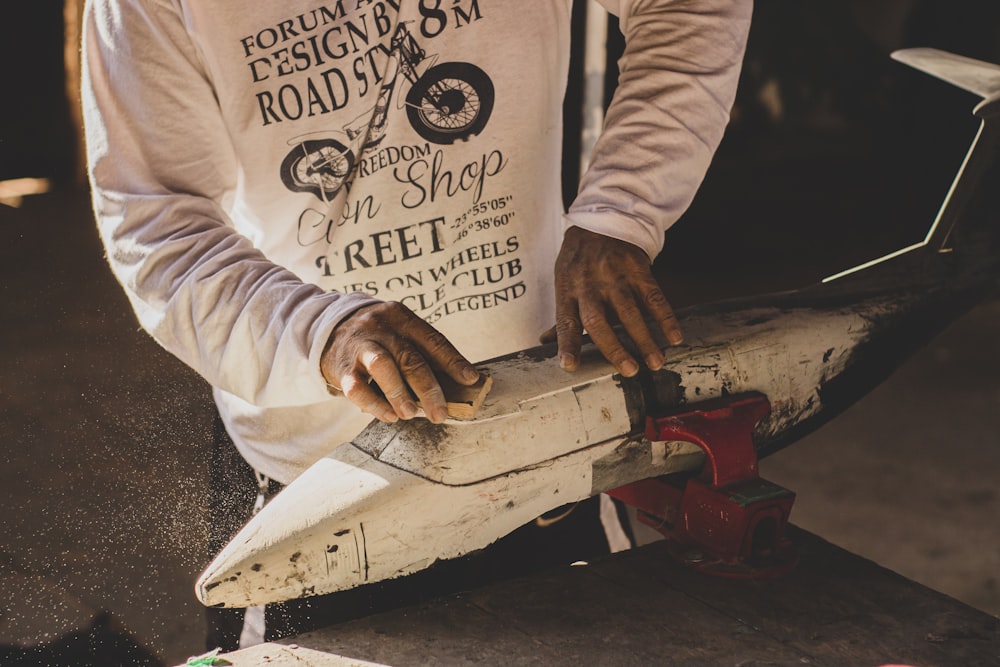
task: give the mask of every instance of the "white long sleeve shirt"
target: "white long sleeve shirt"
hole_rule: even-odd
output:
[[[147,332],[210,381],[223,419],[241,453],[254,468],[284,483],[361,429],[371,419],[328,391],[318,361],[330,333],[341,320],[372,300],[398,300],[432,324],[474,362],[532,346],[554,317],[553,266],[565,225],[575,225],[633,243],[655,258],[666,230],[688,206],[721,139],[733,100],[751,12],[751,0],[600,0],[618,18],[626,40],[620,83],[577,199],[565,216],[560,202],[561,104],[567,80],[571,0],[290,0],[274,3],[227,0],[90,0],[86,13],[84,107],[95,211],[108,259]]]

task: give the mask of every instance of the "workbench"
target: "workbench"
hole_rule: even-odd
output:
[[[236,667],[288,665],[303,667],[358,665],[544,665],[548,666],[625,665],[785,666],[814,665],[873,667],[884,665],[991,667],[1000,666],[1000,620],[907,579],[793,526],[790,534],[800,550],[800,563],[792,572],[775,579],[745,581],[717,578],[697,573],[670,560],[661,541],[587,564],[558,568],[326,628],[277,643],[268,643],[224,655]]]

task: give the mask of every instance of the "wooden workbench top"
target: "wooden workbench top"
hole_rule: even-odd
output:
[[[296,637],[289,642],[265,644],[225,655],[234,666],[281,665],[308,667],[378,664],[398,667],[414,665],[648,665],[767,666],[816,665],[871,667],[890,663],[920,666],[1000,666],[1000,621],[797,529],[791,534],[800,547],[801,561],[796,570],[780,579],[761,581],[735,581],[702,576],[669,561],[662,543],[656,543],[588,565],[553,570],[330,627]]]

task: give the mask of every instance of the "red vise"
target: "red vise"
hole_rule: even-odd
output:
[[[667,476],[639,481],[608,491],[609,495],[637,508],[639,520],[657,530],[667,538],[672,553],[680,560],[703,572],[733,578],[759,578],[778,575],[792,568],[797,563],[797,550],[784,533],[795,497],[793,492],[759,478],[757,456],[752,437],[754,427],[771,409],[765,395],[745,394],[704,402],[683,413],[647,417],[645,437],[652,442],[684,441],[694,443],[704,450],[707,459],[699,475],[689,479]]]

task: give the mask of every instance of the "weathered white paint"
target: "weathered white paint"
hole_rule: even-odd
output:
[[[553,507],[591,495],[591,450],[556,458],[541,468],[529,468],[465,486],[450,486],[433,482],[374,460],[350,444],[345,444],[329,457],[322,459],[279,495],[228,545],[197,583],[198,596],[206,605],[246,606],[335,591],[424,569],[436,560],[456,557],[487,545]],[[599,451],[611,449],[618,443],[611,441],[592,449]]]
[[[772,413],[762,421],[764,429],[788,428],[818,413],[822,406],[819,393],[822,386],[844,370],[858,344],[869,338],[874,323],[897,306],[892,299],[876,299],[833,309],[807,308],[786,309],[772,308],[757,308],[687,317],[682,322],[689,346],[681,352],[670,355],[666,368],[680,374],[687,402],[692,403],[721,396],[755,391],[765,394],[771,403]]]
[[[635,480],[695,467],[702,461],[695,444],[680,442],[649,443],[631,424],[624,387],[594,348],[587,347],[579,372],[564,374],[554,360],[523,355],[490,364],[495,386],[474,420],[434,425],[422,420],[397,425],[373,424],[356,439],[322,459],[258,513],[207,569],[197,584],[198,597],[207,605],[245,606],[334,591],[418,571],[436,560],[455,557],[479,549],[550,509]],[[916,288],[888,290],[898,276],[880,263],[869,282],[838,278],[835,287],[771,297],[772,306],[760,306],[767,297],[680,312],[687,342],[683,348],[669,350],[665,376],[679,380],[684,404],[753,391],[767,395],[773,410],[755,429],[758,447],[823,413],[824,390],[835,379],[851,378],[852,386],[838,388],[840,403],[859,397],[886,368],[867,379],[863,365],[876,357],[927,338],[976,293],[981,276],[966,284],[961,272],[935,271],[937,286],[947,285],[951,291]],[[1000,115],[998,68],[928,51],[916,51],[899,58],[990,97],[976,109],[986,122]],[[956,220],[997,148],[994,133],[981,143],[982,132],[944,207]],[[937,230],[943,212],[927,237],[949,234],[953,221]],[[886,292],[872,296],[873,284]],[[925,331],[909,330],[916,323]]]
[[[436,427],[421,419],[399,425],[373,423],[353,441],[357,447],[383,462],[436,482],[451,485],[468,484],[542,463],[564,454],[630,432],[630,423],[625,399],[611,368],[593,348],[582,355],[580,370],[569,375],[554,363],[533,361],[525,355],[491,363],[489,369],[494,379],[493,387],[474,420],[449,420],[445,426]]]
[[[437,426],[421,420],[401,425],[373,424],[358,438],[317,463],[261,511],[205,571],[197,586],[198,597],[207,605],[245,606],[340,590],[417,571],[437,561],[479,550],[546,511],[625,483],[698,465],[697,448],[689,443],[652,443],[632,433],[623,392],[610,366],[591,348],[579,373],[565,374],[552,359],[538,361],[525,355],[490,364],[495,386],[476,419]],[[766,393],[773,405],[773,429],[787,428],[820,410],[818,387],[844,369],[852,349],[869,335],[870,324],[889,307],[879,300],[833,310],[758,308],[692,316],[683,320],[689,345],[669,352],[668,370],[678,374],[688,402],[749,391]]]

